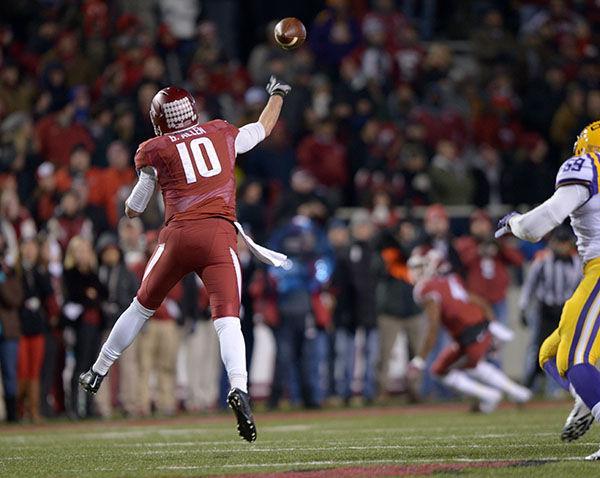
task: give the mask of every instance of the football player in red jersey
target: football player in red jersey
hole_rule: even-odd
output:
[[[490,330],[490,320],[493,320],[493,314],[489,306],[482,300],[468,293],[458,275],[447,273],[449,266],[438,251],[416,248],[407,264],[414,284],[415,301],[423,306],[428,320],[428,330],[423,344],[418,354],[409,365],[413,376],[424,369],[425,361],[435,344],[440,325],[444,326],[454,341],[436,357],[430,371],[446,385],[467,395],[478,398],[480,410],[487,413],[493,411],[501,400],[503,391],[512,400],[519,403],[527,402],[531,397],[531,392],[526,388],[512,381],[496,366],[485,360],[486,355],[492,346],[493,336]],[[493,330],[499,330],[499,334],[506,331],[494,325]]]
[[[140,177],[126,203],[126,215],[132,218],[144,212],[158,182],[165,202],[165,225],[160,233],[157,247],[147,264],[140,287],[130,306],[116,322],[96,361],[89,371],[80,376],[80,385],[90,393],[96,393],[111,365],[132,342],[146,321],[161,304],[170,289],[188,273],[195,272],[200,276],[208,292],[213,320],[219,339],[222,359],[232,387],[227,400],[236,415],[240,435],[248,441],[256,440],[256,429],[247,392],[247,374],[245,358],[245,345],[240,324],[241,271],[237,255],[237,231],[241,235],[258,258],[270,265],[281,266],[287,257],[256,244],[246,236],[236,219],[236,187],[234,173],[236,156],[250,150],[271,133],[279,117],[284,98],[292,87],[272,77],[266,88],[270,98],[257,122],[238,128],[221,119],[199,124],[194,98],[185,89],[169,87],[157,92],[151,104],[150,115],[156,136],[140,145],[135,155],[135,165]]]

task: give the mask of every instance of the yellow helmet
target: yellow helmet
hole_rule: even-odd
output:
[[[596,121],[587,125],[578,136],[574,145],[573,152],[577,156],[592,152],[600,152],[600,121]]]

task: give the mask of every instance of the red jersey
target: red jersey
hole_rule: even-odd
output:
[[[147,166],[155,167],[165,204],[165,222],[191,220],[212,217],[223,217],[232,221],[236,220],[236,188],[234,172],[236,155],[235,145],[238,129],[223,120],[214,120],[198,126],[193,126],[178,132],[155,137],[141,144],[135,155],[135,166],[137,170]]]
[[[441,320],[443,324],[454,339],[458,340],[464,331],[468,328],[486,321],[483,310],[479,306],[469,301],[469,296],[459,276],[452,274],[447,276],[437,276],[419,282],[414,289],[415,302],[421,303],[429,299],[433,299],[439,303],[441,307]]]

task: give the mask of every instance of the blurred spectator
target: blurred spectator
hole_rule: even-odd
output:
[[[15,270],[13,265],[8,264],[6,260],[7,244],[4,238],[0,233],[0,364],[6,414],[6,421],[11,422],[17,421],[17,375],[19,340],[21,332],[19,314],[23,296],[21,281]]]
[[[505,203],[509,197],[506,191],[510,186],[507,182],[507,174],[505,170],[505,166],[498,150],[487,144],[482,144],[479,148],[478,153],[474,162],[474,167],[472,171],[475,183],[475,189],[472,203],[478,207],[484,207],[490,205],[497,205]]]
[[[178,302],[181,298],[183,293],[182,284],[178,283],[167,295],[166,299],[144,326],[138,338],[138,348],[139,382],[138,395],[140,412],[144,417],[152,414],[152,403],[154,402],[159,413],[169,416],[175,414],[177,407],[174,393],[176,382],[176,366],[180,337],[177,321],[182,320],[182,312]],[[158,243],[158,235],[154,230],[146,233],[146,258],[149,259],[155,250]],[[157,389],[156,400],[153,400],[153,396],[150,378],[152,373],[156,373],[156,385]],[[138,268],[138,277],[141,281],[144,272],[144,268]]]
[[[473,176],[468,166],[460,155],[456,146],[453,142],[446,140],[441,140],[438,144],[436,150],[436,155],[433,157],[429,173],[431,180],[431,201],[441,203],[446,205],[469,204],[472,200],[474,189],[474,181]]]
[[[93,227],[92,221],[83,214],[81,200],[78,194],[74,190],[69,190],[62,196],[60,204],[55,211],[55,216],[48,223],[48,229],[59,243],[64,251],[72,239],[77,236],[82,237],[89,241],[92,239]]]
[[[453,271],[462,275],[464,268],[460,257],[453,244],[454,240],[452,236],[448,214],[444,206],[440,204],[434,204],[427,208],[424,221],[424,227],[426,236],[424,240],[424,244],[440,252],[449,262]]]
[[[7,62],[2,65],[2,70],[0,70],[0,101],[4,106],[4,114],[7,116],[17,111],[29,111],[32,105],[34,93],[34,87],[30,81],[25,77],[21,73],[18,65],[13,63]]]
[[[546,200],[553,193],[555,176],[554,171],[549,161],[549,150],[548,143],[540,136],[534,133],[528,133],[522,137],[522,146],[517,152],[514,162],[507,172],[507,180],[510,187],[506,195],[508,203],[515,204],[523,204],[536,205]]]
[[[130,156],[125,144],[120,141],[113,141],[107,148],[108,166],[101,175],[101,185],[97,185],[101,191],[101,196],[96,204],[101,205],[106,212],[108,223],[111,229],[116,228],[118,221],[123,215],[125,201],[136,179],[136,175],[131,165]]]
[[[347,0],[328,0],[326,9],[319,13],[313,23],[308,36],[312,49],[316,54],[319,62],[326,68],[334,68],[338,66],[343,57],[349,53],[359,44],[360,36],[360,28],[356,19],[351,15],[350,8],[350,2]]]
[[[418,400],[419,395],[416,383],[410,382],[406,376],[403,384],[392,384],[390,378],[390,365],[393,350],[396,344],[399,334],[403,334],[406,340],[408,360],[416,355],[421,344],[424,326],[423,317],[419,308],[413,300],[413,289],[408,277],[407,258],[418,240],[418,232],[414,224],[409,221],[402,221],[393,235],[383,243],[378,257],[374,259],[373,267],[376,275],[376,300],[377,322],[379,330],[381,353],[378,378],[380,393],[384,395],[389,392],[400,389],[406,390],[411,401]]]
[[[320,407],[325,397],[326,371],[324,366],[327,353],[327,338],[324,331],[331,326],[331,316],[327,306],[323,302],[323,291],[331,277],[333,266],[333,253],[325,235],[318,225],[305,216],[298,215],[275,232],[271,240],[271,247],[288,255],[289,264],[281,268],[270,268],[269,272],[276,285],[279,322],[274,331],[277,341],[277,351],[275,373],[269,406],[276,407],[286,390],[293,405],[303,404],[310,408]]]
[[[35,224],[28,211],[21,203],[17,192],[11,189],[5,188],[0,197],[0,216],[11,224],[17,241],[24,238],[33,238],[37,232]]]
[[[341,189],[346,185],[347,179],[347,155],[345,146],[336,139],[336,126],[334,121],[330,119],[324,119],[316,125],[315,132],[304,139],[299,145],[297,151],[298,163],[301,168],[311,173],[318,183],[331,189],[341,195]]]
[[[72,102],[68,102],[55,113],[51,115],[42,117],[36,125],[36,133],[40,148],[40,153],[44,159],[48,160],[58,167],[64,166],[68,164],[70,155],[74,147],[81,144],[89,151],[94,151],[94,143],[90,135],[83,125],[75,121],[76,119],[76,105]]]
[[[582,121],[585,109],[585,92],[578,85],[572,84],[568,86],[566,98],[553,115],[552,122],[550,129],[550,137],[552,141],[557,148],[562,158],[566,158],[571,154],[574,135],[578,133],[576,129]]]
[[[64,388],[62,375],[65,363],[63,335],[63,323],[61,319],[62,289],[62,259],[60,247],[57,242],[46,234],[39,234],[39,259],[37,265],[38,273],[49,278],[51,289],[51,295],[46,302],[47,321],[45,329],[45,342],[41,381],[41,394],[42,398],[41,409],[43,416],[51,417],[65,410]]]
[[[60,194],[57,190],[56,185],[55,172],[55,168],[53,164],[49,162],[44,162],[38,167],[36,172],[37,182],[37,186],[29,200],[28,206],[38,226],[39,227],[47,223],[52,217],[56,208],[60,201]]]
[[[371,403],[375,398],[377,388],[376,379],[376,370],[379,357],[379,333],[377,326],[375,294],[376,278],[372,268],[375,252],[373,242],[375,227],[367,211],[358,211],[353,214],[351,221],[351,243],[344,250],[346,254],[342,257],[338,249],[338,260],[331,285],[337,289],[338,296],[346,297],[347,303],[342,302],[340,311],[333,314],[337,318],[335,334],[335,382],[336,394],[347,404],[352,396],[352,385],[355,374],[355,360],[360,354],[365,364],[361,393],[367,403]],[[364,333],[364,343],[362,349],[357,349],[356,336],[358,329]]]
[[[222,368],[219,352],[219,341],[210,316],[208,294],[200,278],[195,274],[190,274],[183,279],[183,295],[181,303],[184,325],[184,333],[182,343],[185,353],[185,368],[187,376],[188,391],[185,404],[188,412],[199,412],[209,410],[214,408],[219,397],[219,385]]]
[[[494,226],[489,215],[484,210],[476,210],[470,216],[470,235],[459,238],[455,241],[455,246],[459,254],[466,273],[465,282],[466,288],[469,292],[482,298],[492,306],[496,319],[507,325],[508,317],[508,308],[506,300],[510,278],[509,267],[520,267],[523,263],[523,255],[505,240],[498,241],[494,239]]]
[[[96,248],[99,260],[98,277],[106,292],[106,296],[102,303],[103,326],[101,343],[105,341],[116,320],[129,305],[136,294],[139,285],[138,280],[134,273],[128,269],[124,262],[122,253],[118,245],[117,238],[109,233],[104,233],[98,240]],[[96,396],[96,404],[98,412],[101,416],[107,418],[112,415],[112,405],[115,401],[111,396],[113,375],[109,375],[107,379],[109,383]],[[125,412],[130,415],[135,413],[135,409],[127,398],[126,394],[121,394],[120,402]],[[125,391],[129,384],[125,382],[131,378],[126,374],[121,373],[118,375],[119,381],[119,391]],[[133,349],[129,348],[122,354],[119,365],[132,359],[131,354]]]
[[[500,11],[495,9],[489,9],[483,16],[481,24],[474,32],[472,36],[473,44],[477,45],[475,54],[485,71],[499,63],[510,63],[516,53],[516,45],[515,40],[509,31],[504,27],[504,19]]]
[[[394,48],[399,42],[399,37],[404,29],[409,28],[408,22],[405,16],[400,12],[396,10],[394,0],[376,0],[372,2],[372,10],[365,15],[362,20],[362,26],[363,30],[368,29],[368,25],[372,22],[380,22],[383,29],[385,44],[388,48]]]
[[[266,224],[266,218],[264,214],[264,197],[263,188],[260,182],[250,180],[243,184],[239,190],[237,213],[238,221],[243,225],[245,229],[251,233],[258,243],[262,243],[265,236]]]
[[[134,274],[138,283],[141,271],[143,271],[146,264],[146,260],[144,227],[140,219],[123,217],[119,222],[118,231],[118,245],[123,257],[124,265]],[[139,414],[139,395],[138,391],[139,383],[138,348],[140,342],[136,340],[125,350],[119,360],[118,366],[119,376],[119,397],[123,412],[127,415],[134,416]],[[130,302],[133,296],[129,296]]]
[[[19,343],[18,372],[18,399],[21,416],[29,418],[33,422],[40,422],[41,374],[45,353],[45,334],[51,317],[56,317],[58,313],[58,306],[54,296],[49,273],[40,266],[40,248],[37,237],[31,237],[21,242],[20,253],[20,266],[23,294],[23,303],[19,312],[22,333]]]
[[[319,187],[313,175],[307,171],[301,169],[294,171],[291,177],[291,189],[282,195],[276,207],[275,216],[281,223],[288,221],[298,213],[300,208],[312,218],[322,223],[326,222],[329,212],[329,201],[324,195],[325,191]]]
[[[64,303],[62,311],[68,324],[74,331],[75,338],[73,351],[75,359],[74,369],[71,379],[71,413],[77,417],[91,416],[90,398],[79,386],[78,381],[79,375],[91,367],[99,351],[103,318],[102,313],[102,304],[106,297],[106,290],[100,281],[97,272],[97,259],[91,242],[86,238],[76,235],[69,242],[65,253],[64,266]]]

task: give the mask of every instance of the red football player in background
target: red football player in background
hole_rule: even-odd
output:
[[[160,233],[157,247],[146,267],[140,288],[130,307],[118,319],[92,368],[80,376],[80,383],[85,390],[95,393],[112,364],[132,342],[144,324],[161,304],[170,289],[188,273],[195,272],[200,276],[208,291],[213,321],[219,338],[222,359],[232,387],[227,400],[236,415],[240,435],[249,442],[257,438],[247,390],[247,376],[244,339],[241,330],[239,315],[241,291],[241,275],[237,252],[237,235],[238,231],[258,258],[271,265],[279,266],[285,261],[285,256],[257,245],[246,236],[236,220],[236,187],[234,173],[236,156],[250,150],[270,134],[278,119],[284,98],[292,88],[272,77],[266,88],[270,98],[258,120],[239,129],[223,120],[215,120],[199,125],[194,98],[183,88],[169,87],[157,92],[151,104],[150,115],[156,136],[140,145],[134,158],[139,179],[126,203],[126,214],[130,217],[138,216],[144,211],[154,191],[157,182],[160,186],[165,204],[165,226]]]
[[[415,283],[414,294],[416,302],[422,305],[428,320],[428,328],[424,342],[418,354],[409,365],[413,376],[424,369],[427,357],[435,345],[440,325],[444,326],[454,341],[436,357],[430,371],[446,385],[464,394],[478,398],[480,410],[488,413],[494,410],[502,398],[502,392],[506,393],[511,400],[520,403],[528,401],[531,397],[531,392],[526,388],[514,382],[501,370],[485,359],[493,344],[493,335],[506,335],[507,331],[498,324],[492,325],[494,318],[490,307],[482,300],[466,291],[459,276],[448,272],[450,268],[438,251],[416,248],[408,263],[411,279]]]

